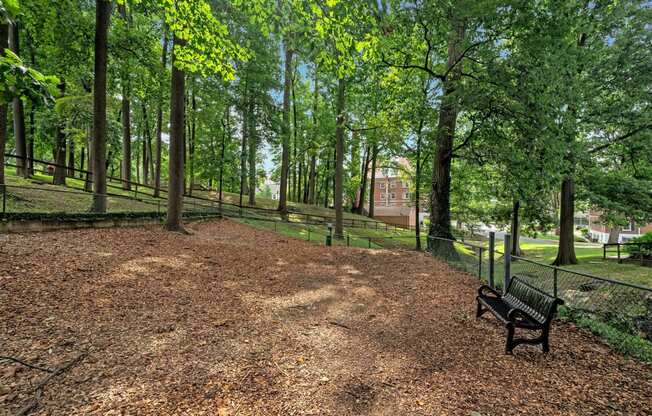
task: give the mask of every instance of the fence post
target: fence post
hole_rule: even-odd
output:
[[[503,293],[506,291],[509,285],[511,278],[511,234],[505,234],[504,237],[504,280]]]
[[[558,270],[555,266],[553,273],[553,289],[554,297],[557,298],[558,296]]]
[[[483,248],[481,247],[479,247],[479,251],[478,268],[478,278],[481,279],[482,279],[482,264],[483,252]]]
[[[350,245],[350,236],[351,235],[347,234],[347,247],[351,246]]]
[[[332,244],[332,236],[333,232],[332,228],[332,224],[328,224],[328,230],[329,232],[326,237],[326,244],[327,246],[331,246]]]
[[[620,245],[621,244],[617,243],[617,253],[618,263],[621,263],[621,256],[620,249]]]
[[[495,267],[494,263],[495,257],[495,232],[489,232],[489,246],[488,250],[489,250],[488,256],[489,264],[489,268],[488,283],[490,287],[494,288],[494,277]]]
[[[5,215],[6,211],[6,184],[1,184],[3,185],[0,185],[2,189],[2,212],[3,216]],[[0,168],[3,168],[1,165]]]
[[[311,237],[311,229],[308,225],[308,241],[310,241]]]
[[[368,237],[368,248],[371,248],[371,237]]]
[[[603,260],[606,260],[606,244],[603,244]]]

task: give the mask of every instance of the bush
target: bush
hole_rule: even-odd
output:
[[[605,323],[599,321],[584,313],[570,310],[567,308],[560,308],[559,315],[561,319],[572,321],[578,326],[589,330],[595,335],[601,338],[610,346],[620,353],[637,358],[648,363],[652,363],[652,343],[640,337],[628,334],[617,329]]]
[[[628,242],[635,243],[644,243],[641,245],[629,245],[625,246],[626,251],[634,258],[641,258],[639,256],[652,257],[652,232],[649,232],[641,236],[632,239]]]

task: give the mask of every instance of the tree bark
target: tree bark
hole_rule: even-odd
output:
[[[369,219],[374,217],[375,199],[375,176],[377,160],[378,152],[378,147],[375,143],[372,148],[371,169],[371,174],[369,192],[369,198],[370,202],[368,214]]]
[[[152,153],[149,120],[147,109],[144,100],[141,104],[142,113],[143,117],[143,147],[142,151],[143,155],[143,184],[150,184],[150,174],[154,171],[151,171],[152,167]]]
[[[122,108],[121,106],[123,138],[122,139],[122,152],[121,177],[123,179],[122,186],[124,190],[131,190],[131,157],[131,140],[130,97],[130,86],[128,70],[123,69],[122,74]],[[126,6],[123,4],[118,4],[118,10],[121,17],[125,22],[127,24]]]
[[[572,177],[566,177],[562,182],[560,217],[560,230],[558,254],[553,264],[558,266],[562,265],[577,264],[577,260],[574,249],[574,185]]]
[[[344,236],[343,227],[343,176],[344,144],[345,104],[345,92],[346,84],[344,78],[338,80],[337,98],[336,113],[337,117],[336,122],[336,155],[334,197],[335,219],[335,228],[334,237],[341,240]]]
[[[247,96],[247,92],[245,88],[245,95],[244,102],[242,106],[242,130],[240,160],[240,174],[239,205],[242,206],[243,202],[244,194],[248,192],[246,191],[247,177],[247,169],[246,165],[247,159],[247,146],[249,122]]]
[[[364,205],[366,193],[367,183],[367,178],[370,160],[371,158],[371,149],[369,145],[367,145],[365,151],[364,157],[364,161],[362,166],[361,175],[358,198],[355,209],[354,213],[362,215],[364,211]]]
[[[185,90],[185,73],[175,66],[175,55],[173,51],[172,58],[171,95],[170,116],[170,140],[169,163],[168,208],[166,227],[168,231],[185,231],[181,223],[183,199],[184,175],[184,162],[183,158],[184,148],[184,138],[185,128],[184,124],[185,108],[184,98]],[[174,34],[173,41],[174,46],[183,46],[186,41],[179,38]]]
[[[4,155],[6,150],[7,122],[7,105],[1,102],[0,103],[0,184],[4,189],[5,181],[4,167],[5,161]],[[8,24],[0,22],[0,55],[4,55],[5,50],[8,42]]]
[[[278,210],[283,215],[281,216],[286,217],[288,212],[287,205],[288,184],[289,164],[289,153],[290,135],[289,122],[290,100],[290,95],[292,80],[292,70],[293,50],[290,44],[289,37],[285,37],[285,61],[283,103],[282,136],[282,149],[281,172]]]
[[[18,95],[12,99],[13,116],[14,138],[15,142],[17,175],[29,178],[29,172],[27,168],[27,150],[23,101]],[[12,50],[16,55],[20,56],[20,46],[18,21],[10,25],[11,29],[10,31],[9,42]]]
[[[159,98],[157,107],[156,130],[156,153],[154,185],[154,197],[160,197],[161,175],[162,144],[162,130],[163,108],[163,100]],[[161,61],[162,65],[162,73],[165,74],[167,62],[168,37],[166,28],[164,30]],[[163,76],[160,77],[161,87],[161,91],[163,88]]]
[[[106,109],[107,55],[107,38],[112,5],[110,0],[97,0],[96,5],[95,57],[94,61],[94,101],[93,124],[93,179],[94,191],[91,211],[103,213],[107,210],[106,185],[106,130],[107,126]]]
[[[513,203],[511,223],[511,241],[512,245],[511,250],[511,254],[515,256],[521,256],[520,241],[520,217],[519,213],[520,209],[520,200],[514,200]]]
[[[189,195],[192,195],[193,190],[195,181],[195,161],[196,139],[196,108],[197,110],[195,87],[195,82],[193,81],[191,96],[191,106],[192,110],[191,123],[191,127],[189,147],[189,161],[190,165],[189,174]]]
[[[53,184],[58,185],[64,185],[66,181],[66,145],[65,124],[65,120],[62,116],[58,121],[54,152],[54,159],[55,165],[54,169]],[[65,96],[65,83],[62,79],[58,87],[62,98]]]
[[[461,76],[461,66],[457,64],[461,57],[463,40],[465,36],[465,23],[453,16],[452,21],[453,27],[448,44],[448,61],[447,68],[452,69],[443,83],[443,96],[440,108],[436,148],[433,166],[430,202],[431,208],[431,218],[429,236],[452,239],[450,208],[451,170],[452,153],[458,112],[459,111],[455,96],[456,85]]]
[[[608,243],[610,244],[614,244],[619,242],[619,238],[622,227],[618,225],[614,225],[610,230],[608,239]]]
[[[68,159],[67,164],[68,168],[67,172],[67,176],[73,178],[75,177],[75,143],[73,137],[71,137],[67,140],[68,146]]]
[[[256,206],[256,190],[257,186],[256,157],[258,144],[257,141],[256,128],[253,99],[250,99],[248,114],[249,112],[248,142],[249,147],[248,152],[248,173],[249,177],[248,196],[248,205],[252,206]]]
[[[421,231],[420,220],[420,197],[421,175],[422,166],[421,159],[422,135],[424,119],[420,118],[417,134],[416,155],[415,200],[415,249],[421,251],[421,244],[420,235]]]

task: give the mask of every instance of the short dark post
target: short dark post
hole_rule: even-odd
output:
[[[494,263],[495,255],[495,232],[489,232],[489,246],[488,250],[489,250],[488,256],[489,260],[489,270],[488,283],[490,287],[494,288],[494,277],[495,267]]]
[[[138,196],[138,183],[136,183],[135,186],[135,198],[139,197]]]
[[[558,296],[558,270],[555,266],[553,273],[553,289],[554,297],[557,298]]]
[[[310,241],[311,237],[311,230],[309,226],[308,227],[308,241]]]
[[[371,248],[371,237],[368,237],[368,248]]]
[[[618,242],[617,244],[617,253],[618,263],[621,263],[620,245]]]
[[[505,234],[504,237],[504,281],[503,292],[506,291],[509,285],[511,278],[511,238],[510,234]]]
[[[351,246],[350,245],[350,236],[351,235],[347,234],[347,247]]]
[[[482,277],[482,263],[483,253],[483,249],[484,248],[480,247],[477,249],[479,250],[478,267],[478,278],[481,279]]]
[[[3,217],[6,212],[6,185],[5,184],[1,185],[0,185],[2,189],[2,211]],[[0,168],[3,168],[1,165]]]
[[[606,244],[603,244],[603,260],[606,260],[606,246],[607,248]]]
[[[327,236],[326,237],[326,244],[327,246],[331,246],[332,244],[332,224],[329,223],[327,226],[328,226],[328,230],[329,232]]]

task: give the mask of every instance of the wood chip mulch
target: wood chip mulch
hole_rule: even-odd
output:
[[[158,227],[75,231],[0,236],[0,356],[11,356],[56,372],[40,390],[33,407],[38,383],[53,374],[9,361],[0,361],[0,415],[30,414],[47,415],[573,415],[652,415],[652,369],[647,365],[618,355],[587,333],[569,324],[556,322],[551,336],[552,353],[545,355],[532,346],[518,347],[512,357],[504,355],[504,330],[492,317],[474,319],[476,280],[423,253],[318,246],[226,220],[191,224],[192,235],[166,233]]]

